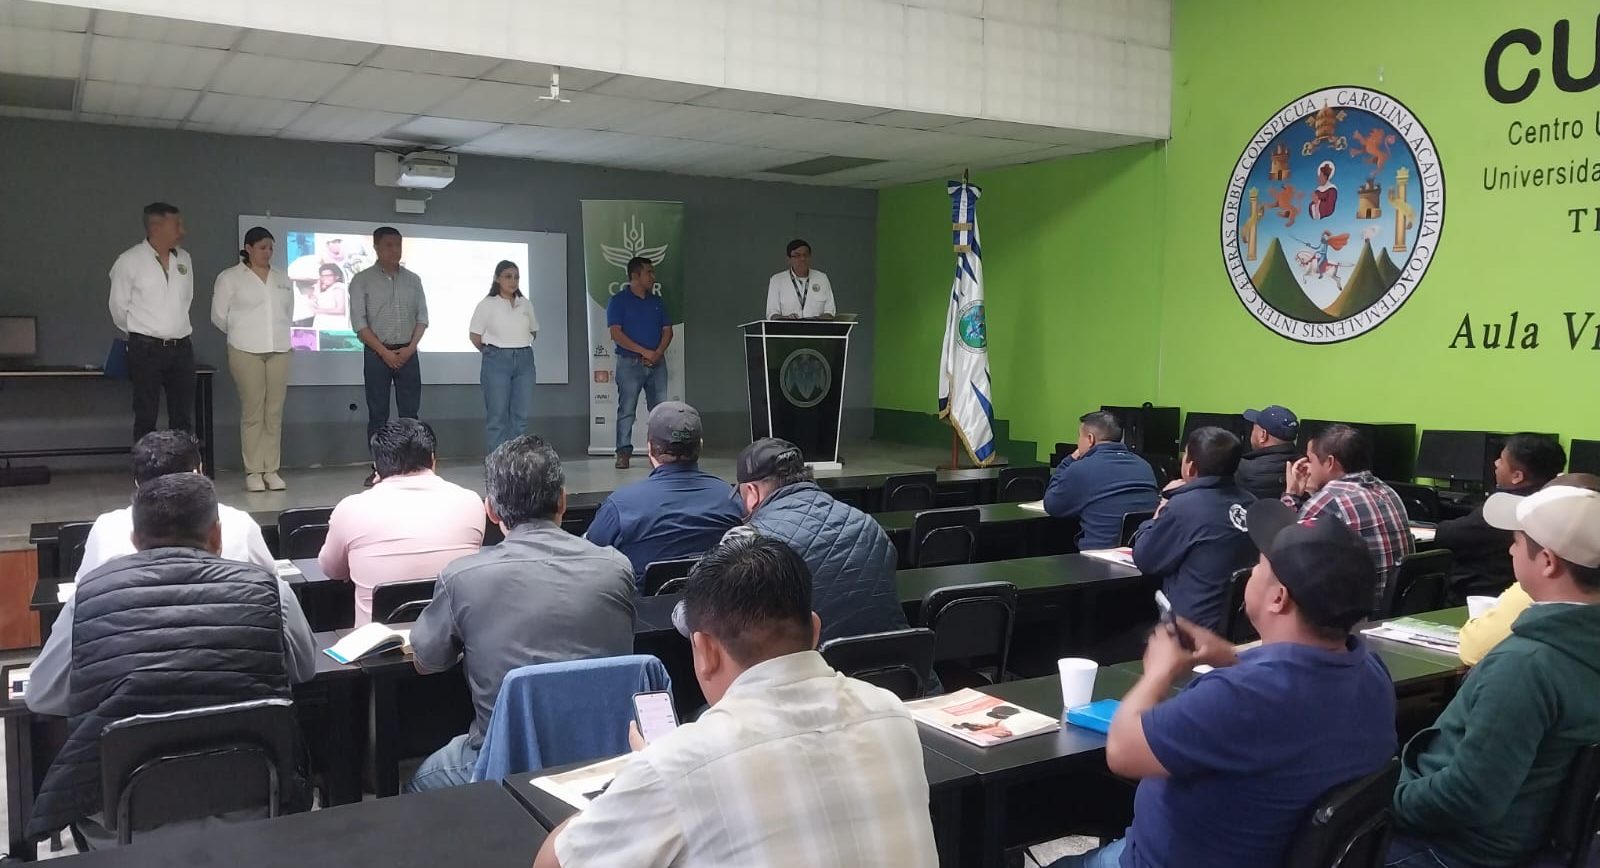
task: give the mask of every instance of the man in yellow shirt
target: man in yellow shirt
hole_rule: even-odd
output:
[[[1481,615],[1468,621],[1460,631],[1459,657],[1467,665],[1475,665],[1496,646],[1510,635],[1513,623],[1533,602],[1518,583],[1514,583],[1501,594],[1493,608]],[[1600,492],[1600,476],[1586,473],[1570,473],[1555,477],[1547,486],[1566,486],[1583,488]]]

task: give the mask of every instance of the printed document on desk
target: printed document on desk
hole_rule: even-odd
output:
[[[1085,556],[1128,567],[1135,567],[1133,556],[1133,551],[1131,547],[1121,547],[1112,549],[1094,550],[1084,550],[1079,553]]]
[[[557,774],[532,778],[531,784],[580,810],[586,808],[591,801],[605,791],[625,763],[631,758],[632,754],[626,754]]]
[[[1042,513],[1046,512],[1042,498],[1041,500],[1026,502],[1021,502],[1016,505],[1019,507],[1031,511]]]
[[[1453,654],[1459,652],[1459,629],[1416,618],[1404,617],[1378,624],[1361,631],[1367,635]]]
[[[996,745],[1060,728],[1060,721],[972,689],[964,689],[951,694],[908,702],[905,706],[919,723],[981,747]]]

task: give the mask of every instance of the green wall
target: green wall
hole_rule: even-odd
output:
[[[1572,72],[1581,78],[1595,65],[1596,6],[1577,0],[1461,0],[1403,3],[1350,0],[1326,17],[1284,0],[1231,0],[1227,5],[1174,0],[1174,125],[1171,142],[974,175],[985,193],[980,206],[996,405],[1016,436],[1049,443],[1072,436],[1074,416],[1093,404],[1148,400],[1209,412],[1284,402],[1305,416],[1415,422],[1421,428],[1481,428],[1559,431],[1564,437],[1600,438],[1600,413],[1592,396],[1600,362],[1593,329],[1600,320],[1600,215],[1600,179],[1555,187],[1485,190],[1485,171],[1588,164],[1600,176],[1600,87],[1576,94],[1557,90],[1551,68],[1556,20],[1571,20]],[[1223,265],[1218,229],[1224,190],[1235,162],[1254,132],[1284,105],[1309,91],[1351,84],[1383,91],[1404,103],[1428,129],[1442,159],[1447,190],[1442,238],[1428,273],[1406,304],[1373,331],[1341,344],[1297,344],[1261,326],[1240,304]],[[931,412],[951,255],[942,183],[883,191],[879,209],[877,403],[881,407]],[[1528,28],[1544,41],[1539,57],[1518,46],[1505,54],[1504,79],[1514,86],[1531,69],[1542,70],[1535,94],[1514,106],[1497,103],[1484,89],[1485,56],[1497,37],[1514,28]],[[1538,349],[1450,348],[1465,314],[1480,345],[1484,323],[1501,323],[1518,311],[1518,339],[1530,321],[1538,324]],[[1512,122],[1534,123],[1575,120],[1583,131],[1577,139],[1514,146],[1508,142]],[[1572,350],[1564,312],[1597,313]],[[1354,184],[1345,184],[1340,207],[1354,206]]]

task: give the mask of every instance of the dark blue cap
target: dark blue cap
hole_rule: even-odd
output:
[[[1268,434],[1281,440],[1292,441],[1296,439],[1298,434],[1298,419],[1294,413],[1281,405],[1271,405],[1261,410],[1246,410],[1242,414],[1246,420],[1263,428]]]

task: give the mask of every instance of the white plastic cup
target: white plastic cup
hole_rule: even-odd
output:
[[[1468,596],[1466,602],[1470,618],[1480,618],[1498,605],[1498,598],[1493,596]]]
[[[1093,659],[1077,658],[1063,658],[1057,661],[1061,680],[1063,712],[1092,703],[1094,686],[1099,665]]]

